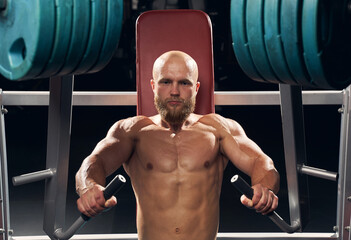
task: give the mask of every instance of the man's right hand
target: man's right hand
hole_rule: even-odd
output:
[[[113,196],[109,199],[107,201],[104,199],[103,192],[105,188],[100,185],[95,185],[84,193],[83,193],[77,201],[77,206],[79,211],[88,217],[93,217],[97,215],[106,209],[114,206],[117,204],[117,200],[115,196]]]

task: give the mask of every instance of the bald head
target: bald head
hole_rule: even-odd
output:
[[[189,55],[184,52],[180,51],[174,51],[176,50],[172,51],[169,51],[164,53],[159,57],[158,57],[154,63],[153,68],[153,79],[155,80],[159,78],[165,66],[174,68],[177,67],[182,67],[186,68],[188,72],[190,77],[196,82],[198,78],[198,67],[194,59]]]

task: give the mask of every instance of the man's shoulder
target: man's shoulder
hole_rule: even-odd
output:
[[[150,117],[142,116],[133,116],[135,117],[131,117],[120,120],[115,123],[112,127],[113,130],[116,131],[121,131],[130,132],[137,131],[142,128],[148,125],[154,124]]]
[[[209,125],[217,129],[218,130],[225,130],[232,133],[238,130],[239,129],[241,129],[241,126],[235,120],[227,118],[215,113],[210,113],[212,114],[203,115],[200,119],[199,117],[199,122],[205,124],[205,125]]]

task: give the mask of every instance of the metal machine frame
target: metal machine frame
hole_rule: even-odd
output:
[[[342,91],[301,91],[300,87],[285,85],[280,85],[280,91],[220,92],[215,92],[215,105],[281,105],[283,129],[289,198],[290,222],[296,221],[304,225],[304,220],[301,212],[304,206],[300,206],[301,190],[300,186],[306,184],[303,178],[305,174],[338,181],[337,225],[332,233],[295,233],[291,234],[281,233],[219,233],[217,239],[327,239],[350,240],[351,192],[351,177],[348,172],[351,168],[349,136],[351,136],[350,117],[351,102],[350,87]],[[0,116],[1,192],[1,215],[0,227],[3,235],[0,239],[13,239],[17,240],[26,239],[50,239],[46,236],[14,237],[11,233],[10,222],[6,150],[5,127],[4,114],[6,110],[3,106],[49,106],[47,169],[41,171],[20,176],[14,180],[21,184],[46,179],[45,210],[44,229],[53,240],[52,232],[59,227],[64,227],[64,213],[67,188],[67,174],[72,106],[117,106],[126,105],[135,106],[137,102],[137,92],[73,92],[73,76],[51,78],[50,82],[50,92],[31,92],[9,91],[0,92],[0,104],[2,112]],[[341,123],[339,165],[339,172],[335,173],[311,167],[305,165],[305,154],[304,133],[302,105],[340,105]],[[76,235],[71,239],[137,239],[137,234],[104,234],[102,235]]]

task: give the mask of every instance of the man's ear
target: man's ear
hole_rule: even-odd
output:
[[[151,79],[150,82],[151,87],[154,92],[155,87],[155,83],[153,79]]]
[[[197,82],[196,85],[196,92],[198,92],[200,86],[200,82]]]

